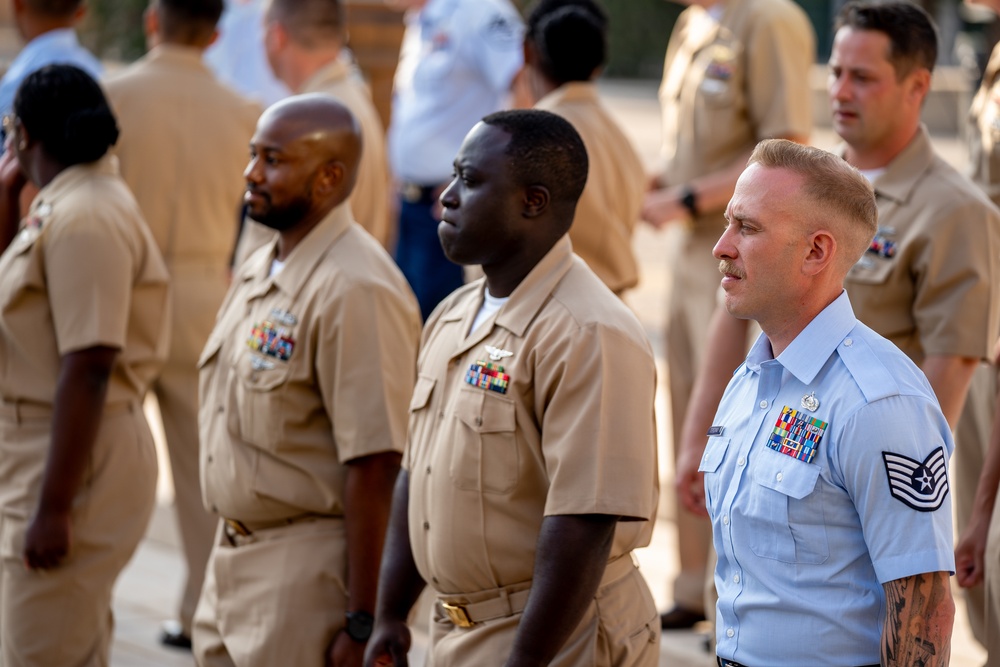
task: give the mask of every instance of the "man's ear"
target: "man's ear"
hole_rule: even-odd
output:
[[[325,196],[329,194],[342,184],[346,175],[346,168],[343,162],[337,161],[329,161],[321,167],[315,183],[315,189],[321,194]]]
[[[832,233],[824,229],[820,229],[809,235],[808,240],[807,252],[803,264],[803,273],[812,276],[817,275],[833,263],[838,248],[836,240]]]
[[[547,187],[540,185],[532,185],[525,188],[523,216],[528,218],[537,217],[546,211],[550,202],[550,193]]]

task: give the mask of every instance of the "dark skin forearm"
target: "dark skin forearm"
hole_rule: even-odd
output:
[[[562,515],[544,517],[538,540],[531,591],[505,667],[531,667],[548,665],[572,634],[596,595],[610,552],[618,517],[605,515]]]
[[[882,636],[881,667],[911,667],[917,665],[924,667],[948,667],[950,660],[951,640],[955,609],[947,572],[932,572],[899,579],[884,584],[887,605],[887,614]]]
[[[347,571],[348,611],[360,611],[374,613],[378,581],[378,569],[391,508],[393,485],[399,470],[401,455],[395,452],[385,452],[348,461],[345,485],[345,529],[347,540]],[[339,632],[335,638],[328,655],[327,664],[333,667],[361,667],[365,645],[352,639],[344,632]]]
[[[24,559],[28,568],[55,568],[70,550],[70,512],[93,449],[101,423],[108,382],[118,351],[107,347],[94,347],[62,356],[55,397],[50,447],[42,482],[39,503],[25,538]]]
[[[408,516],[409,490],[409,475],[407,470],[399,470],[392,499],[392,507],[382,560],[376,610],[376,624],[365,655],[365,665],[393,665],[399,667],[407,665],[406,655],[410,647],[411,637],[406,622],[410,610],[416,602],[425,585],[413,558],[409,537]]]

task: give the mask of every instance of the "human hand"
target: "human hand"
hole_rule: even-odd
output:
[[[983,580],[985,553],[990,520],[977,520],[974,516],[960,536],[955,549],[956,573],[956,580],[960,587],[967,588],[977,585]]]
[[[705,449],[705,443],[701,441],[686,442],[682,441],[680,445],[681,449],[677,458],[675,478],[675,491],[681,504],[690,512],[698,516],[708,517],[705,499],[704,480],[704,474],[698,471],[699,465]]]
[[[412,637],[409,629],[404,621],[378,619],[376,623],[365,653],[364,667],[408,667],[407,655],[412,643]]]
[[[351,638],[346,631],[341,630],[335,636],[327,652],[326,667],[362,667],[366,644]]]
[[[25,566],[30,569],[51,569],[57,567],[69,552],[71,541],[71,524],[69,512],[55,512],[39,510],[31,522],[26,533],[23,557]]]
[[[659,230],[669,223],[677,221],[691,221],[690,211],[682,203],[683,193],[681,188],[674,187],[650,191],[646,194],[641,211],[641,219]]]
[[[0,185],[5,195],[16,200],[19,196],[21,191],[27,182],[27,179],[23,172],[13,149],[12,142],[12,136],[9,135],[5,141],[5,151],[0,158]]]

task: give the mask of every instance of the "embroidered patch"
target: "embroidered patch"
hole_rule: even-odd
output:
[[[891,495],[912,509],[923,512],[931,512],[940,508],[949,490],[946,466],[946,458],[943,447],[938,447],[921,462],[901,454],[882,452]]]
[[[269,320],[264,320],[254,326],[247,340],[248,347],[263,354],[277,358],[286,362],[291,356],[295,345],[295,341],[289,329],[283,326],[277,326]]]
[[[769,448],[806,463],[812,463],[828,424],[785,405],[766,444]]]
[[[509,386],[510,376],[505,373],[503,366],[483,361],[476,361],[467,372],[465,379],[466,383],[475,386],[502,394],[506,394]]]

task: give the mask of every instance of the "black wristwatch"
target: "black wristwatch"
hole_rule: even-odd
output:
[[[371,635],[375,618],[370,613],[363,611],[348,611],[346,614],[346,622],[345,631],[350,638],[358,642],[367,642]]]
[[[681,203],[690,213],[692,217],[698,217],[697,200],[697,196],[693,189],[688,185],[683,188],[682,192]]]

